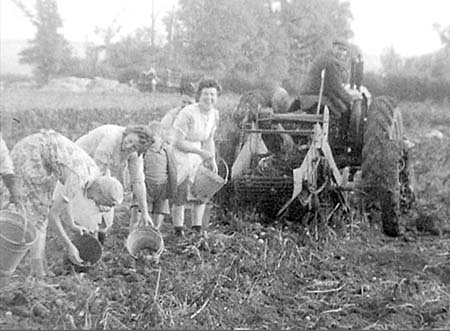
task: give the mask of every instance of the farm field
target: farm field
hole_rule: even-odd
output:
[[[262,223],[255,214],[229,214],[214,204],[207,237],[200,241],[177,241],[172,237],[170,221],[166,220],[162,230],[165,240],[165,249],[158,263],[142,259],[134,260],[123,246],[128,233],[129,213],[126,200],[117,210],[114,224],[106,240],[102,261],[86,273],[77,273],[65,263],[61,244],[50,227],[47,248],[50,267],[57,276],[46,280],[46,286],[34,287],[27,277],[29,270],[28,256],[22,261],[11,282],[0,294],[0,329],[324,329],[450,329],[450,235],[446,230],[450,213],[449,181],[450,141],[450,104],[422,103],[400,103],[407,135],[414,145],[410,153],[418,202],[427,212],[426,216],[412,212],[403,218],[407,236],[392,239],[381,234],[380,225],[356,216],[338,232],[332,232],[319,242],[293,231],[288,224]],[[74,139],[99,123],[142,123],[161,118],[163,113],[178,104],[178,95],[161,93],[124,95],[59,93],[4,90],[1,95],[0,107],[2,119],[15,118],[4,135],[9,147],[22,137],[43,127],[52,128]],[[227,159],[230,154],[233,128],[229,115],[238,102],[238,96],[225,94],[218,100],[222,123],[217,138],[220,153]],[[428,217],[440,220],[437,233],[419,233],[413,224]]]

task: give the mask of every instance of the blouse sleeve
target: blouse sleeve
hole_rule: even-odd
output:
[[[144,170],[143,158],[142,155],[138,157],[137,153],[134,153],[129,157],[128,162],[128,169],[129,167],[130,178],[131,184],[141,183],[145,181]]]
[[[14,170],[13,163],[10,157],[9,151],[6,144],[4,140],[0,137],[0,173],[1,175],[14,173]]]
[[[178,130],[186,137],[190,131],[192,124],[193,119],[189,112],[188,113],[187,108],[185,108],[179,113],[175,119],[174,126],[174,128]]]
[[[107,137],[104,137],[99,144],[97,148],[94,153],[93,158],[97,164],[104,165],[102,166],[107,167],[111,166],[110,164],[114,147],[111,142]]]
[[[178,111],[179,110],[178,108],[174,108],[174,109],[169,110],[161,120],[160,122],[163,127],[172,127]]]

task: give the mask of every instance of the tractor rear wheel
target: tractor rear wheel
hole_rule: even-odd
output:
[[[403,145],[403,127],[401,114],[394,101],[388,97],[382,96],[375,99],[369,109],[364,137],[364,144],[362,152],[362,181],[364,190],[369,196],[372,201],[379,205],[381,213],[383,231],[386,235],[394,237],[400,234],[399,226],[400,208],[400,190],[401,186],[399,165],[402,159]]]

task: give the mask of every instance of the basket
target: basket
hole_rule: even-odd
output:
[[[139,251],[147,248],[153,252],[152,257],[155,258],[159,258],[164,248],[164,243],[163,238],[160,232],[154,228],[146,227],[138,227],[129,234],[126,241],[126,247],[128,251],[131,256],[137,259]]]
[[[23,216],[15,212],[4,210],[0,210],[0,277],[9,277],[15,272],[16,268],[24,256],[35,242],[37,238],[36,228],[32,224],[28,224],[25,210],[22,205],[23,212]]]
[[[229,172],[228,166],[224,160],[220,158],[219,160],[224,164],[226,172],[225,176],[223,177],[215,173],[211,170],[202,165],[198,169],[191,189],[191,193],[194,198],[203,201],[207,201],[211,199],[226,183],[228,178]]]
[[[234,191],[238,199],[245,201],[264,201],[287,200],[292,196],[293,186],[293,181],[292,177],[271,177],[252,175],[244,175],[234,181]]]
[[[71,262],[76,265],[85,267],[86,266],[91,266],[97,263],[101,259],[103,250],[101,244],[96,237],[92,235],[87,233],[83,234],[76,233],[72,238],[72,243],[76,246],[79,251],[80,258],[82,259],[84,263],[80,265],[71,259]]]
[[[287,195],[291,196],[293,188],[293,181],[292,177],[272,177],[252,175],[244,175],[234,181],[235,191],[239,194],[246,194],[251,196],[268,195]]]

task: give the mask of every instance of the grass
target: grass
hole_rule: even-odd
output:
[[[425,205],[429,205],[429,209],[439,216],[442,220],[446,220],[450,214],[450,190],[448,183],[450,176],[450,170],[448,167],[450,160],[450,149],[448,148],[450,141],[450,104],[446,103],[440,104],[429,102],[423,103],[405,103],[400,105],[408,138],[415,144],[411,151],[411,163],[414,174],[415,185],[417,194],[421,202]],[[443,135],[440,137],[432,134],[437,131]]]
[[[96,92],[87,92],[79,93],[62,91],[58,93],[35,90],[17,90],[5,89],[2,93],[0,99],[0,104],[1,110],[8,111],[22,111],[32,109],[98,109],[119,108],[129,112],[137,110],[154,109],[160,109],[165,111],[179,105],[180,101],[179,94],[175,93],[141,93],[119,94],[111,92],[100,93]],[[227,109],[236,102],[237,96],[233,94],[225,94],[219,97],[218,109]]]

